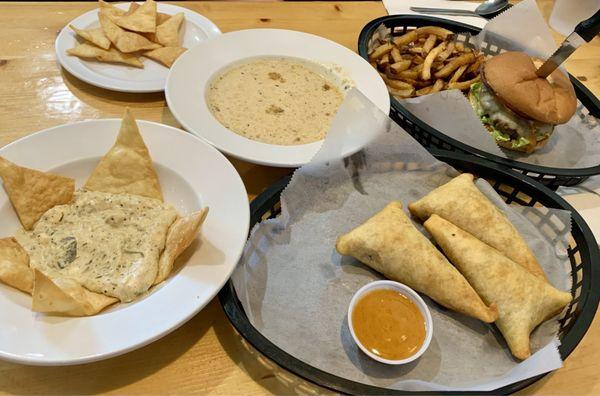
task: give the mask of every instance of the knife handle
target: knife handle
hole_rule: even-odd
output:
[[[600,33],[600,8],[593,16],[586,20],[579,23],[575,28],[575,32],[587,42],[590,42],[596,35]]]

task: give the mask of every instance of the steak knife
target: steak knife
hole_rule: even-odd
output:
[[[540,77],[545,78],[549,75],[561,64],[580,46],[584,43],[592,40],[596,35],[600,33],[600,9],[593,16],[586,20],[579,23],[575,28],[574,32],[569,35],[563,42],[558,49],[554,52],[552,56],[545,61],[535,73]]]

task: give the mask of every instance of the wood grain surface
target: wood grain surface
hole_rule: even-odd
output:
[[[101,362],[69,367],[32,367],[0,362],[0,393],[82,394],[97,393],[154,394],[159,393],[243,394],[252,395],[269,393],[286,394],[299,393],[303,394],[322,393],[326,391],[302,380],[271,363],[245,342],[230,325],[217,300],[213,300],[204,310],[187,323],[164,338],[136,351]],[[92,2],[76,2],[12,3],[0,3],[0,146],[42,129],[78,120],[121,116],[125,106],[131,106],[137,118],[155,121],[180,127],[166,106],[163,94],[133,94],[117,93],[93,87],[64,72],[57,64],[54,52],[54,40],[60,29],[77,16],[98,6]],[[387,14],[380,2],[203,2],[185,1],[177,4],[199,12],[214,21],[223,32],[258,27],[287,28],[321,35],[356,51],[357,36],[363,26],[372,19]],[[600,394],[600,331],[597,319],[582,342],[562,368],[526,390],[523,394]],[[582,81],[595,95],[600,96],[600,39],[596,39],[578,50],[567,64],[568,70]],[[243,179],[251,199],[271,183],[290,171],[249,164],[231,159]],[[537,2],[547,18],[552,6],[552,0],[541,0]]]

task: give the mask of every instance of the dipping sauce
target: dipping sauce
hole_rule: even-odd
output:
[[[356,336],[363,346],[372,353],[382,358],[390,360],[400,360],[408,358],[416,353],[424,343],[426,334],[426,326],[424,317],[416,304],[398,291],[391,289],[379,289],[368,292],[357,301],[352,313],[352,325]]]
[[[295,145],[311,143],[323,139],[330,127],[332,120],[345,97],[335,84],[317,72],[319,65],[309,66],[309,62],[287,58],[272,57],[256,59],[229,69],[216,77],[210,85],[206,94],[206,101],[211,112],[222,125],[234,132],[249,139],[276,145]]]

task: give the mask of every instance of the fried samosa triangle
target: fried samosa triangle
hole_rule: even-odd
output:
[[[100,161],[83,187],[88,190],[112,193],[125,193],[158,199],[162,201],[161,187],[148,150],[139,131],[137,124],[128,108],[124,116],[116,142],[110,150]]]
[[[545,275],[534,255],[519,233],[504,214],[475,186],[472,174],[464,173],[432,191],[421,199],[408,205],[409,210],[412,215],[424,221],[432,215],[436,214],[475,236],[477,238],[500,251],[509,258],[521,265],[535,275],[545,280]]]
[[[571,295],[556,289],[543,279],[534,275],[495,249],[453,224],[434,214],[423,224],[450,260],[460,271],[487,304],[497,304],[499,315],[496,324],[503,335],[513,355],[519,359],[527,359],[530,355],[530,334],[539,324],[557,314],[572,300]]]
[[[425,294],[440,304],[453,310],[489,323],[494,322],[499,314],[495,306],[487,307],[468,282],[412,223],[403,210],[400,202],[394,201],[357,228],[338,238],[336,248],[340,254],[354,257],[390,279],[403,283],[412,288]]]
[[[49,209],[57,205],[69,203],[72,199],[75,188],[75,184],[73,179],[57,175],[19,166],[1,157],[0,158],[0,176],[4,183],[4,187],[15,210],[23,226],[26,230],[30,230],[40,217]]]
[[[108,306],[120,301],[116,298],[89,291],[74,280],[65,278],[55,278],[51,279],[41,272],[36,269],[34,271],[34,283],[32,297],[32,310],[38,312],[68,316],[88,316],[96,314]]]

